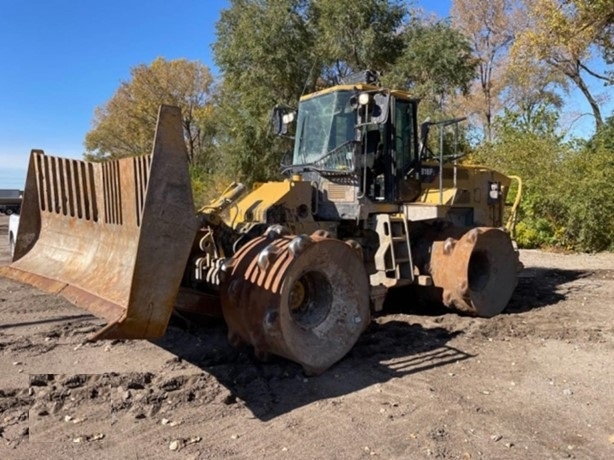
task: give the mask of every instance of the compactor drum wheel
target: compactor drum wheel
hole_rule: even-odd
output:
[[[432,243],[430,258],[430,270],[434,285],[442,289],[442,300],[445,305],[480,317],[492,317],[502,312],[507,305],[517,284],[518,255],[514,248],[508,233],[496,228],[479,227],[466,232],[459,238],[449,237]]]
[[[256,238],[239,250],[226,266],[226,274],[221,291],[222,308],[229,330],[229,341],[236,345],[244,342],[253,345],[257,356],[264,358],[270,353],[286,357],[302,365],[307,374],[319,374],[343,357],[349,351],[370,321],[368,276],[362,262],[353,248],[344,242],[316,232],[310,236],[283,236],[271,229],[265,236]]]

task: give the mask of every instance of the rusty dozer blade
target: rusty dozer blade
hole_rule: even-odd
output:
[[[197,221],[194,209],[180,111],[178,107],[162,106],[159,112],[155,138],[152,154],[99,163],[94,163],[45,155],[41,150],[31,154],[13,263],[0,269],[1,275],[36,286],[49,292],[60,294],[76,305],[106,319],[109,323],[93,338],[155,338],[164,334],[197,229]]]
[[[517,284],[518,255],[514,248],[508,233],[496,228],[479,227],[468,231],[458,238],[451,236],[432,243],[430,257],[430,270],[434,286],[442,289],[442,300],[444,304],[470,314],[485,317],[495,316],[505,309]]]
[[[312,375],[321,373],[344,356],[350,350],[369,323],[369,283],[364,265],[350,245],[317,232],[311,235],[282,235],[270,229],[264,236],[253,239],[238,251],[227,264],[225,277],[221,291],[222,310],[228,327],[229,340],[234,346],[244,342],[253,345],[257,356],[263,359],[269,353],[283,356],[302,365],[306,373]]]

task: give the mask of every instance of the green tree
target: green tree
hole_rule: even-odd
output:
[[[318,69],[321,77],[330,84],[354,72],[366,69],[372,69],[382,72],[388,71],[403,51],[403,37],[398,33],[408,13],[403,3],[397,0],[367,0],[357,2],[353,0],[312,0],[309,5],[308,16],[310,23],[313,27],[314,45],[312,52],[323,64],[323,68]]]
[[[270,133],[270,116],[272,107],[276,104],[295,105],[304,88],[313,89],[318,74],[309,72],[314,66],[310,51],[313,47],[312,38],[305,17],[306,0],[283,0],[275,1],[253,0],[231,0],[229,8],[222,11],[220,19],[216,25],[217,40],[213,46],[215,60],[223,75],[219,104],[220,110],[221,132],[219,138],[220,148],[224,155],[222,167],[229,175],[249,183],[270,179],[279,172],[279,163],[287,143],[279,142]]]
[[[423,100],[423,105],[434,106],[438,112],[445,112],[447,99],[458,93],[464,94],[468,92],[471,81],[475,78],[477,61],[472,55],[471,45],[465,37],[458,31],[452,28],[447,21],[429,22],[415,17],[405,28],[401,35],[403,42],[403,49],[390,74],[384,80],[394,86],[407,88]]]
[[[181,59],[167,61],[162,58],[157,58],[149,66],[141,64],[131,69],[131,79],[121,84],[110,100],[95,110],[92,130],[87,133],[85,141],[86,152],[85,159],[99,161],[143,154],[151,152],[158,109],[161,104],[175,105],[182,108],[182,120],[190,164],[194,166],[207,164],[214,148],[215,124],[213,97],[213,79],[207,67],[198,62]]]

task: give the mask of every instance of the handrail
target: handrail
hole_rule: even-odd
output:
[[[510,215],[506,224],[506,229],[510,234],[512,238],[514,238],[516,221],[518,208],[521,200],[522,194],[522,179],[518,176],[507,176],[511,179],[517,182],[518,186],[515,198],[510,213]]]

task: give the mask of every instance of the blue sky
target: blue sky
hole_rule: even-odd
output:
[[[178,2],[167,0],[103,0],[0,0],[0,155],[0,188],[23,188],[29,153],[32,148],[43,148],[48,154],[77,158],[82,156],[84,135],[90,130],[94,109],[103,104],[111,97],[121,82],[129,79],[131,68],[140,64],[149,64],[157,57],[168,59],[184,58],[200,61],[214,70],[211,47],[215,39],[215,25],[221,10],[229,5],[227,0],[185,0]],[[451,0],[417,0],[415,4],[442,17],[448,17]],[[591,124],[589,117],[583,117]]]

